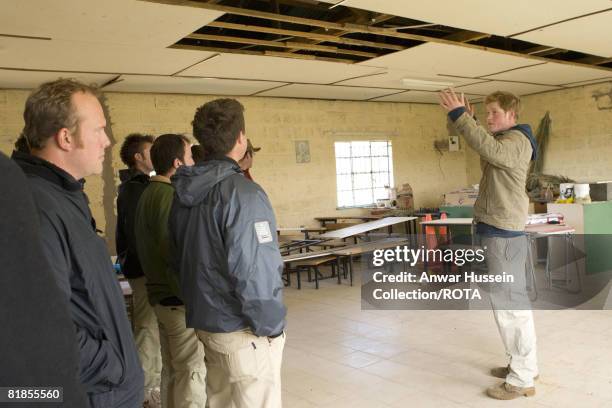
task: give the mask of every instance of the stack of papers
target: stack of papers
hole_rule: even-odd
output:
[[[529,214],[527,220],[526,225],[549,224],[564,224],[564,218],[563,214],[557,213],[542,213],[540,214]]]

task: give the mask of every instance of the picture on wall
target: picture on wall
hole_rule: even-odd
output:
[[[305,140],[301,140],[303,141],[295,141],[296,161],[298,163],[309,163],[310,161],[310,154],[309,141]]]

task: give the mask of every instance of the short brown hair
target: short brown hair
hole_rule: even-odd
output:
[[[23,117],[25,124],[22,134],[30,148],[42,149],[49,139],[64,127],[76,133],[78,129],[78,118],[71,100],[72,95],[79,92],[91,94],[99,98],[99,92],[97,86],[84,84],[73,79],[59,79],[41,85],[31,93],[26,101]]]
[[[194,136],[209,154],[214,155],[224,155],[231,151],[235,144],[239,134],[245,130],[244,111],[243,105],[235,99],[224,98],[214,100],[203,105],[197,109],[192,123]]]
[[[205,150],[202,145],[197,144],[195,144],[191,146],[191,148],[192,156],[195,163],[198,163],[205,160],[207,156],[207,152]]]
[[[185,144],[189,144],[190,142],[189,138],[180,134],[165,134],[156,138],[151,148],[150,152],[152,164],[157,175],[162,175],[167,173],[173,166],[174,160],[177,159],[184,161],[185,153]]]
[[[154,141],[154,137],[150,135],[145,135],[138,133],[132,133],[127,136],[124,141],[121,147],[120,152],[120,157],[123,163],[129,167],[133,167],[136,163],[134,157],[136,153],[142,153],[144,144],[148,143],[152,144]]]
[[[516,118],[518,118],[520,111],[520,100],[517,96],[512,93],[503,91],[497,91],[485,97],[485,105],[497,102],[501,108],[506,112],[511,111],[515,112]]]

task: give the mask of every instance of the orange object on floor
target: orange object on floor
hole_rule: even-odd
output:
[[[435,228],[434,226],[425,226],[425,233],[426,239],[427,249],[433,249],[437,248],[438,244]],[[431,221],[432,219],[432,215],[428,213],[426,214],[425,215],[425,221]]]
[[[439,241],[443,242],[444,243],[448,243],[449,241],[448,228],[447,226],[440,226],[438,230],[439,234]],[[443,220],[447,219],[447,214],[443,212],[440,215],[440,219]]]

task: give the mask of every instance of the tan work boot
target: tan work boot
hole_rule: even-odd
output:
[[[495,377],[499,378],[504,379],[508,376],[510,370],[510,366],[509,365],[505,367],[496,367],[492,369],[491,368],[490,374]],[[534,377],[534,381],[537,381],[539,378],[539,374]]]
[[[500,400],[511,400],[523,396],[527,397],[535,395],[535,387],[525,387],[523,388],[514,386],[505,382],[487,389],[487,395],[492,398]]]

